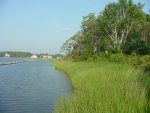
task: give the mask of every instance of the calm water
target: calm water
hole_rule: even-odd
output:
[[[8,65],[4,66],[0,66],[0,113],[51,113],[55,110],[56,102],[61,96],[66,96],[68,97],[71,93],[71,85],[69,79],[62,73],[55,70],[53,66],[49,62],[43,61],[33,61],[31,62],[27,62],[19,64]],[[16,57],[11,59],[7,58],[0,58],[0,62],[15,61],[17,61]],[[19,61],[24,59],[18,59]]]
[[[4,57],[0,57],[0,63],[7,62],[11,62],[20,61],[27,60],[24,58],[10,58]]]

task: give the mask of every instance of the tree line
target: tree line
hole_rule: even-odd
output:
[[[33,56],[32,55],[32,53],[28,52],[14,52],[9,51],[5,52],[0,52],[0,57],[4,57],[6,53],[10,55],[10,57],[23,57],[24,58]]]
[[[83,17],[83,20],[81,24],[81,30],[79,31],[73,36],[65,42],[62,46],[61,50],[67,54],[65,55],[71,56],[74,58],[80,58],[87,59],[87,58],[92,56],[96,56],[102,53],[107,54],[121,53],[128,54],[130,55],[134,53],[140,55],[150,54],[150,14],[145,13],[143,10],[144,5],[141,3],[135,3],[131,0],[118,0],[118,2],[109,3],[104,9],[103,11],[98,14],[100,15],[95,15],[94,13],[90,13],[89,15]]]

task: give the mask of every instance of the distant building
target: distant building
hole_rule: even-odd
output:
[[[53,57],[49,55],[44,55],[43,58],[47,58],[52,59]]]
[[[49,55],[48,57],[47,55],[47,58],[52,59],[53,57]]]
[[[42,56],[42,58],[47,58],[47,56]]]
[[[5,56],[6,57],[10,57],[10,54],[6,53]]]
[[[29,58],[33,59],[37,59],[38,58],[37,55],[33,55]]]
[[[60,60],[62,58],[60,57],[56,57],[57,60]]]

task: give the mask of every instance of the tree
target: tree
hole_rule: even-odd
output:
[[[87,14],[89,15],[83,17],[83,20],[81,24],[81,30],[63,44],[62,49],[66,51],[67,55],[69,55],[73,57],[77,57],[85,59],[84,60],[88,58],[99,54],[100,52],[109,51],[113,53],[122,52],[128,54],[132,54],[130,53],[135,52],[142,55],[150,53],[150,15],[143,12],[142,9],[144,5],[140,3],[135,4],[131,1],[133,0],[120,0],[117,2],[111,3],[107,5],[103,11],[97,16],[96,17],[94,13]]]
[[[104,31],[111,40],[113,43],[113,47],[118,49],[119,51],[121,46],[121,45],[126,43],[128,36],[132,29],[134,24],[136,24],[140,22],[140,21],[143,17],[143,10],[142,12],[143,5],[139,3],[137,4],[135,4],[131,1],[133,0],[119,0],[119,2],[115,3],[111,3],[107,5],[105,9],[99,17],[99,25],[102,26]]]
[[[92,52],[95,53],[97,55],[99,51],[99,46],[100,34],[99,30],[100,30],[97,21],[98,23],[96,16],[95,18],[95,14],[93,13],[91,13],[87,16],[83,17],[82,28],[83,32],[85,36],[86,38],[87,36],[87,43],[90,42],[91,43],[92,41],[92,46],[91,47],[93,48],[90,48],[94,51]],[[88,43],[87,45],[89,45]]]
[[[61,48],[61,52],[67,56],[67,55],[71,55],[73,48],[73,40],[69,39],[66,41],[65,40],[65,44],[64,42]]]

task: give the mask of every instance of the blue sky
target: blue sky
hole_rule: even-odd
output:
[[[110,2],[116,1],[118,0],[63,0],[0,0],[0,51],[28,51],[34,53],[48,53],[52,54],[59,53],[60,48],[63,42],[75,34],[76,32],[80,30],[80,24],[82,20],[82,17],[87,15],[89,13],[93,12],[97,14]],[[150,8],[150,4],[149,0],[134,0],[136,3],[139,2],[145,3],[144,11],[148,12],[149,6]]]

